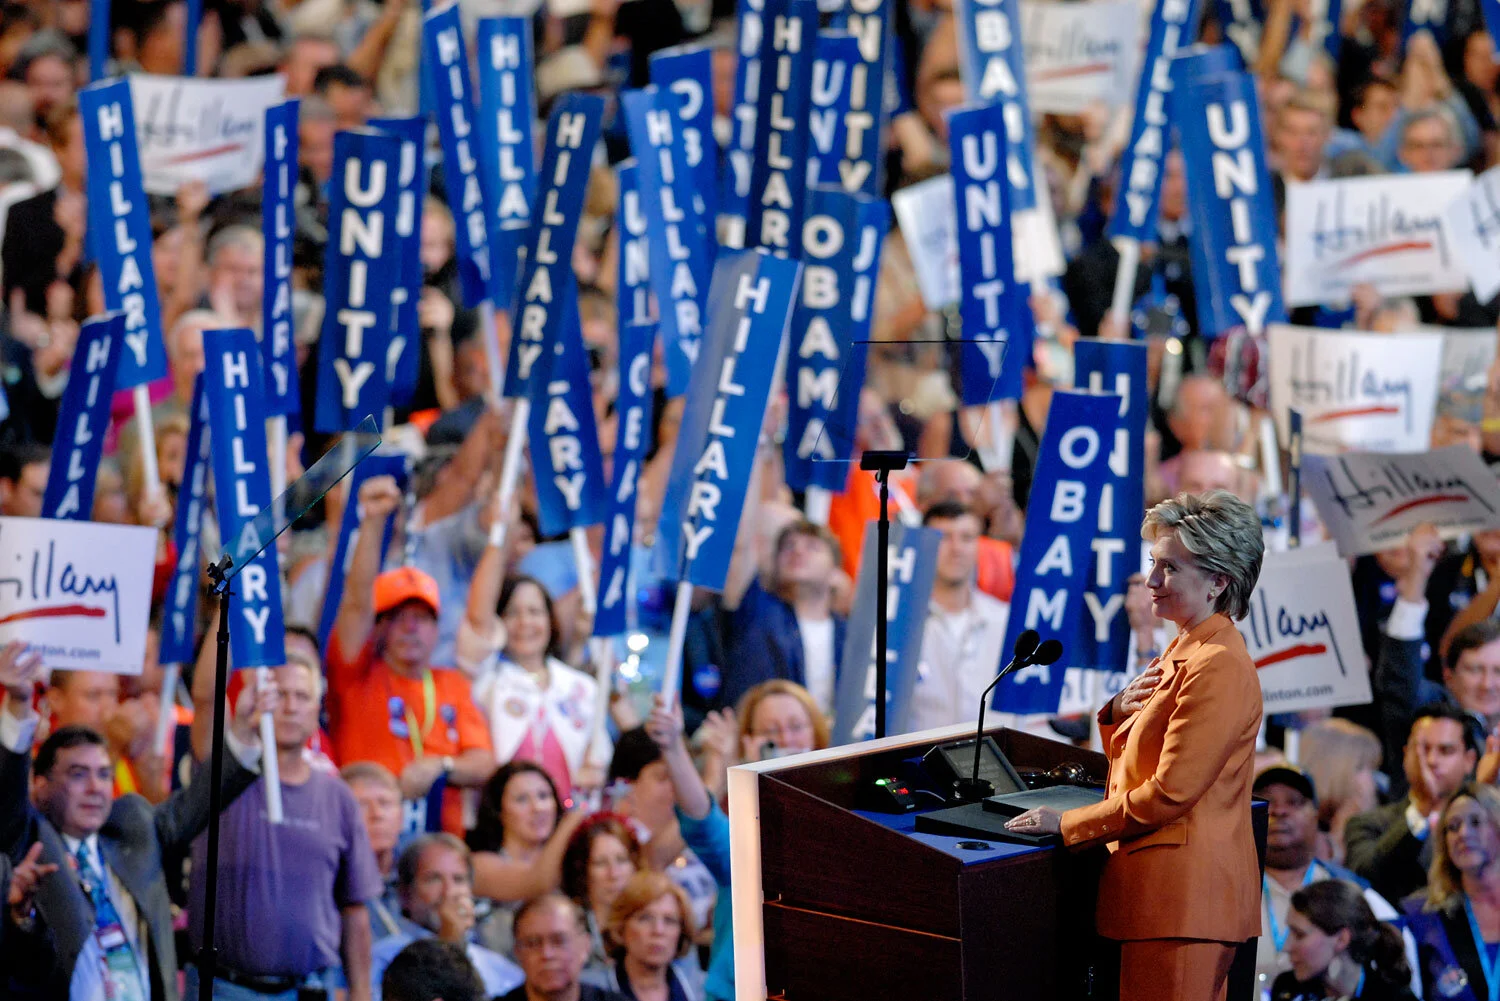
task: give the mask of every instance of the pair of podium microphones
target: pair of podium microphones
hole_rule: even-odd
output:
[[[967,802],[977,802],[995,793],[992,783],[979,777],[979,772],[986,705],[993,691],[1000,681],[1015,671],[1032,666],[1048,666],[1059,660],[1064,651],[1061,642],[1053,637],[1043,642],[1038,632],[1028,628],[1018,636],[1013,647],[1012,659],[987,686],[980,698],[971,776],[955,780],[954,790],[957,798]]]

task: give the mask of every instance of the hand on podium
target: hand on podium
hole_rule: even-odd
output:
[[[1039,807],[1023,813],[1007,822],[1006,829],[1017,833],[1035,836],[1044,835],[1061,835],[1061,813],[1049,807]]]

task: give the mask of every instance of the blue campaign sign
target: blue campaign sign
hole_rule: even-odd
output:
[[[693,176],[693,189],[699,213],[705,222],[707,233],[713,234],[718,205],[716,193],[720,153],[713,127],[712,47],[703,45],[691,45],[660,50],[650,56],[650,76],[653,84],[680,97],[677,110],[687,165]]]
[[[266,376],[266,409],[271,417],[300,412],[297,361],[293,336],[292,275],[295,222],[294,198],[298,166],[298,130],[299,102],[295,99],[267,108],[265,116],[265,158],[262,216],[264,244],[264,290],[262,310],[262,349]]]
[[[1119,420],[1109,447],[1108,471],[1101,493],[1092,545],[1091,571],[1082,597],[1087,612],[1078,644],[1070,651],[1066,663],[1080,667],[1117,672],[1130,665],[1131,631],[1123,607],[1129,577],[1139,569],[1139,528],[1144,515],[1144,447],[1150,402],[1147,374],[1147,349],[1144,343],[1084,339],[1074,345],[1075,368],[1074,385],[1089,392],[1114,394],[1119,400]]]
[[[604,521],[606,504],[602,464],[593,406],[589,363],[582,339],[575,280],[570,272],[565,286],[560,290],[564,298],[564,321],[554,346],[538,364],[538,390],[529,414],[528,439],[538,504],[538,520],[542,536],[551,537]]]
[[[799,247],[807,181],[809,141],[808,117],[813,63],[817,48],[818,14],[816,0],[766,0],[766,30],[761,49],[762,79],[755,121],[755,138],[746,215],[745,247],[762,247],[780,256],[794,255]]]
[[[315,428],[324,433],[352,430],[368,415],[380,420],[390,400],[387,357],[393,308],[390,290],[396,287],[401,273],[395,226],[399,208],[400,140],[393,135],[365,130],[336,133],[329,203],[329,231],[325,254],[324,288],[326,305],[320,338]]]
[[[1448,37],[1449,0],[1411,0],[1407,8],[1402,30],[1403,48],[1417,32],[1428,31],[1440,49],[1447,43]]]
[[[110,417],[109,413],[124,343],[124,316],[115,312],[83,322],[71,362],[68,381],[59,403],[56,431],[41,512],[43,518],[89,520],[92,516],[94,488]]]
[[[960,310],[963,340],[973,342],[980,350],[963,351],[961,394],[964,405],[984,405],[995,397],[1019,399],[1024,362],[1030,357],[1033,331],[1026,289],[1015,280],[1010,205],[1011,191],[1004,174],[1008,146],[1003,107],[996,102],[953,112],[949,117],[949,137],[957,213],[957,236],[960,270]]]
[[[1168,101],[1172,86],[1172,58],[1189,43],[1196,26],[1198,0],[1156,0],[1137,88],[1130,136],[1122,157],[1120,193],[1109,230],[1111,237],[1128,237],[1144,243],[1156,241],[1161,187],[1165,160],[1171,144],[1171,136]]]
[[[1500,55],[1500,0],[1481,0],[1481,8],[1484,23],[1492,39],[1492,55]]]
[[[449,206],[454,217],[455,249],[464,307],[473,308],[492,293],[488,198],[479,164],[474,105],[467,53],[457,4],[449,4],[424,16],[422,64],[432,66],[431,78],[434,88],[435,111],[443,153],[444,176]]]
[[[1286,320],[1277,247],[1277,216],[1260,123],[1255,85],[1250,74],[1217,74],[1206,77],[1187,77],[1174,72],[1173,114],[1182,146],[1194,238],[1191,243],[1194,280],[1201,292],[1197,297],[1200,332],[1208,339],[1240,328],[1258,336],[1268,323]]]
[[[402,454],[377,454],[370,455],[356,465],[349,477],[348,494],[350,500],[344,508],[331,561],[317,630],[320,648],[325,650],[336,617],[353,549],[358,537],[363,517],[358,498],[360,486],[371,477],[386,475],[394,478],[401,489],[405,490],[408,476],[407,457]],[[386,519],[380,552],[382,564],[394,536],[395,514]]]
[[[479,106],[479,159],[490,197],[492,217],[489,232],[495,306],[509,311],[516,293],[518,257],[525,242],[537,185],[534,134],[536,111],[532,22],[528,17],[481,18],[478,27]]]
[[[831,186],[815,186],[809,191],[801,254],[804,267],[801,289],[793,317],[785,377],[789,400],[787,433],[783,445],[786,483],[797,492],[816,485],[839,493],[846,482],[853,435],[825,431],[830,422],[834,428],[852,428],[864,375],[865,351],[853,347],[868,334],[872,283],[858,274],[856,264],[867,264],[871,255],[878,259],[880,239],[862,224],[861,215],[872,205],[884,207],[883,203]]]
[[[110,12],[111,0],[89,0],[89,23],[87,41],[89,64],[89,79],[92,84],[106,78],[112,42]]]
[[[622,162],[616,169],[619,192],[616,220],[618,240],[617,313],[620,325],[653,323],[655,314],[650,285],[650,261],[647,218],[644,211],[640,186],[640,170],[634,159]]]
[[[589,177],[593,151],[600,134],[604,108],[602,97],[568,92],[556,102],[549,120],[537,199],[537,213],[527,234],[526,255],[517,288],[516,312],[505,373],[503,396],[537,398],[537,360],[560,339],[566,300],[553,291],[572,279],[572,253]]]
[[[1108,462],[1119,419],[1120,400],[1113,396],[1058,392],[1053,397],[1038,457],[1003,650],[1011,650],[1021,631],[1034,628],[1043,639],[1058,638],[1069,662],[1076,657],[1091,559],[1091,540],[1095,533],[1103,491],[1110,475]],[[1027,667],[1002,681],[995,692],[994,708],[1019,713],[1056,713],[1066,671],[1060,665]]]
[[[217,512],[223,545],[239,571],[232,588],[229,607],[232,663],[235,669],[285,664],[283,618],[277,548],[259,535],[254,520],[271,502],[260,351],[253,332],[247,329],[204,331],[205,365],[202,381],[208,407]]]
[[[843,185],[840,178],[840,165],[843,161],[847,142],[854,69],[863,65],[860,59],[858,40],[846,32],[824,30],[818,33],[810,90],[808,184]],[[848,190],[859,191],[857,183]]]
[[[889,97],[884,81],[897,88],[901,74],[892,72],[895,38],[892,26],[892,0],[848,0],[840,11],[834,15],[834,26],[848,32],[857,42],[860,64],[851,68],[849,80],[849,102],[845,113],[843,154],[839,163],[839,183],[847,189],[878,198],[884,191],[884,151],[882,141],[889,118],[900,106],[900,99]]]
[[[208,432],[209,417],[202,373],[195,380],[190,409],[190,421],[184,456],[184,467],[178,492],[173,535],[177,557],[165,595],[160,637],[159,660],[162,664],[192,663],[196,655],[195,626],[203,564],[201,533],[210,476],[211,437]]]
[[[90,85],[77,94],[88,166],[86,186],[89,244],[97,258],[106,310],[125,314],[125,351],[119,367],[117,388],[129,388],[166,377],[167,363],[162,333],[160,304],[151,251],[153,241],[148,203],[143,189],[132,100],[127,80]]]
[[[714,590],[722,590],[750,478],[772,381],[800,279],[801,264],[754,250],[722,254],[716,263],[709,301],[713,303],[699,364],[694,367],[659,523],[681,529],[659,532],[658,557],[665,576]]]
[[[1002,108],[1006,131],[1007,176],[1012,194],[1012,210],[1019,211],[1034,208],[1036,203],[1031,160],[1034,140],[1027,96],[1023,49],[1017,0],[954,0],[955,19],[958,32],[960,67],[967,99],[975,103],[997,102]]]
[[[686,149],[676,111],[682,99],[674,93],[653,87],[623,93],[621,101],[632,146],[637,155],[640,199],[647,226],[647,247],[650,259],[649,280],[657,303],[667,371],[667,394],[676,397],[687,391],[689,377],[698,356],[703,335],[703,318],[713,257],[692,193],[694,179],[687,167]]]
[[[937,554],[942,534],[939,530],[896,523],[891,526],[888,571],[886,706],[888,734],[906,732],[912,695],[917,680],[923,634],[936,570]],[[875,640],[878,542],[875,521],[865,526],[859,573],[836,687],[833,746],[869,739],[875,735],[876,693]]]
[[[419,376],[422,343],[418,313],[418,306],[424,282],[420,251],[423,205],[428,189],[429,180],[425,155],[427,120],[421,117],[409,118],[371,118],[368,123],[370,127],[396,136],[401,142],[400,170],[397,178],[398,194],[395,233],[400,276],[392,291],[392,326],[387,352],[386,373],[393,403],[404,406],[412,399]]]
[[[731,139],[726,149],[719,187],[719,211],[725,218],[725,246],[735,248],[745,247],[745,227],[753,162],[756,155],[756,123],[763,73],[761,47],[766,25],[765,8],[766,0],[737,0],[736,73],[731,125]]]
[[[630,567],[641,470],[650,447],[653,396],[650,379],[655,324],[628,324],[621,328],[619,350],[619,388],[616,403],[617,426],[600,573],[599,600],[594,622],[594,636],[615,636],[626,632],[628,608],[633,592],[630,582]]]

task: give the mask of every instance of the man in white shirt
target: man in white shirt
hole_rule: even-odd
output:
[[[933,505],[925,515],[924,524],[942,532],[932,593],[923,638],[921,659],[910,714],[910,729],[918,731],[977,719],[979,696],[1001,667],[1002,647],[1008,622],[1009,604],[980,591],[976,584],[978,549],[983,527],[980,517],[959,502],[945,501]]]

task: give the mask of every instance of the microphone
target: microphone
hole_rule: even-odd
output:
[[[1064,649],[1058,640],[1052,639],[1042,642],[1037,630],[1027,629],[1018,636],[1013,648],[1013,658],[997,675],[982,693],[979,703],[979,718],[976,731],[971,777],[955,780],[955,792],[961,800],[976,801],[993,794],[993,785],[987,780],[980,779],[978,775],[983,737],[984,710],[990,695],[1001,680],[1014,671],[1033,664],[1051,664],[1061,657]]]

